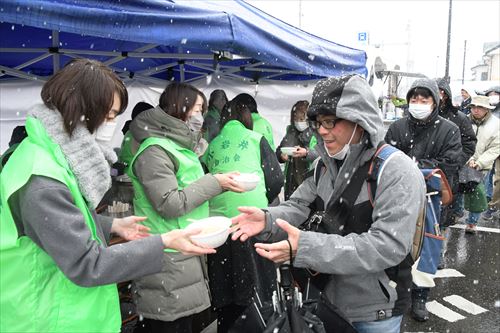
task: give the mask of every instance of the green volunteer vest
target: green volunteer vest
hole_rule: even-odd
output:
[[[3,167],[6,162],[5,161],[15,150],[19,144],[17,143],[11,146],[5,151],[3,155],[0,156],[0,172],[2,171]]]
[[[140,146],[138,151],[127,169],[127,173],[132,181],[134,189],[134,211],[136,216],[145,216],[148,218],[143,224],[149,227],[152,234],[159,234],[178,229],[183,229],[191,223],[188,219],[200,219],[209,217],[208,202],[206,202],[184,215],[176,218],[163,218],[153,207],[146,196],[142,185],[133,172],[133,166],[137,158],[144,150],[150,146],[156,145],[173,155],[177,161],[179,166],[176,175],[179,190],[183,189],[193,182],[204,176],[203,169],[196,154],[189,149],[180,146],[170,139],[164,138],[147,138]],[[168,252],[176,252],[172,250],[164,250]]]
[[[311,138],[309,145],[309,150],[311,150],[317,145],[317,141],[316,136],[313,135]]]
[[[134,156],[134,155],[131,150],[132,135],[130,131],[130,129],[124,136],[121,146],[120,151],[119,157],[119,161],[125,163],[127,166],[131,162]]]
[[[247,129],[239,121],[233,120],[226,123],[219,134],[210,144],[203,158],[206,165],[210,173],[224,173],[234,171],[238,171],[242,173],[256,173],[260,178],[260,182],[254,190],[242,193],[237,193],[229,191],[223,193],[216,196],[210,200],[210,216],[220,216],[233,217],[239,214],[237,207],[242,206],[253,206],[261,208],[266,208],[268,204],[266,193],[264,175],[261,165],[260,144],[263,135]]]
[[[259,114],[257,113],[252,113],[251,115],[253,122],[253,130],[258,133],[262,134],[266,139],[274,152],[276,149],[274,142],[273,132],[270,123]]]
[[[69,167],[59,146],[52,141],[39,121],[29,117],[26,122],[26,128],[29,135],[17,148],[4,168],[0,176],[1,205],[0,210],[0,332],[10,331],[25,332],[119,332],[121,324],[120,308],[116,284],[94,287],[80,287],[69,280],[60,270],[50,256],[26,236],[19,235],[8,203],[10,196],[26,184],[32,175],[45,176],[56,180],[66,185],[72,194],[75,204],[81,211],[92,236],[92,240],[102,243],[97,236],[95,223],[87,205],[79,189],[76,178]],[[41,216],[39,223],[44,223]]]

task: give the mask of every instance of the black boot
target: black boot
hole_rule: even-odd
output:
[[[411,293],[412,299],[411,311],[411,315],[413,319],[420,322],[426,322],[429,318],[429,314],[426,308],[427,296],[429,288],[414,288]]]

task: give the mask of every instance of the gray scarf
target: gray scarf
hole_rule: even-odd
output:
[[[111,187],[110,165],[118,160],[114,151],[109,147],[97,143],[94,137],[83,124],[85,123],[79,123],[75,129],[71,138],[64,128],[63,120],[61,114],[57,111],[50,110],[45,105],[36,105],[29,113],[29,115],[39,120],[47,132],[48,136],[57,144],[59,145],[69,165],[77,180],[81,192],[90,205],[92,209],[95,209],[105,194]]]

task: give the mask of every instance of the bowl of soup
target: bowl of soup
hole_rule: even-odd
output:
[[[282,153],[289,156],[293,156],[293,153],[298,149],[295,147],[281,147],[280,149]]]
[[[232,223],[230,219],[221,215],[212,217],[196,220],[187,226],[186,229],[191,229],[195,228],[198,229],[198,227],[202,231],[198,234],[190,236],[191,240],[197,244],[204,247],[212,248],[216,248],[224,244],[229,234],[230,228]]]
[[[256,188],[260,180],[260,178],[258,175],[250,173],[242,173],[238,175],[233,177],[233,178],[239,185],[241,187],[246,191],[250,191]]]

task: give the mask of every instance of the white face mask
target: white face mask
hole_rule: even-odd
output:
[[[202,113],[196,112],[188,119],[187,124],[191,131],[196,132],[200,132],[202,128],[204,120]]]
[[[325,145],[325,149],[327,153],[329,155],[328,156],[338,160],[344,160],[348,153],[350,149],[350,144],[356,132],[357,125],[356,123],[352,133],[352,134],[347,144],[344,145],[340,151],[332,155],[331,155]]]
[[[294,125],[296,129],[300,132],[301,132],[308,128],[308,123],[304,121],[302,122],[294,122]]]
[[[491,95],[493,96],[488,96],[490,106],[491,105],[497,105],[499,103],[499,99],[500,95]]]
[[[432,112],[432,105],[424,104],[417,104],[411,103],[410,102],[408,111],[415,119],[422,120],[426,119]]]
[[[95,137],[97,141],[106,142],[110,142],[113,137],[115,130],[117,124],[116,121],[105,121],[102,125],[98,127],[95,133]]]

